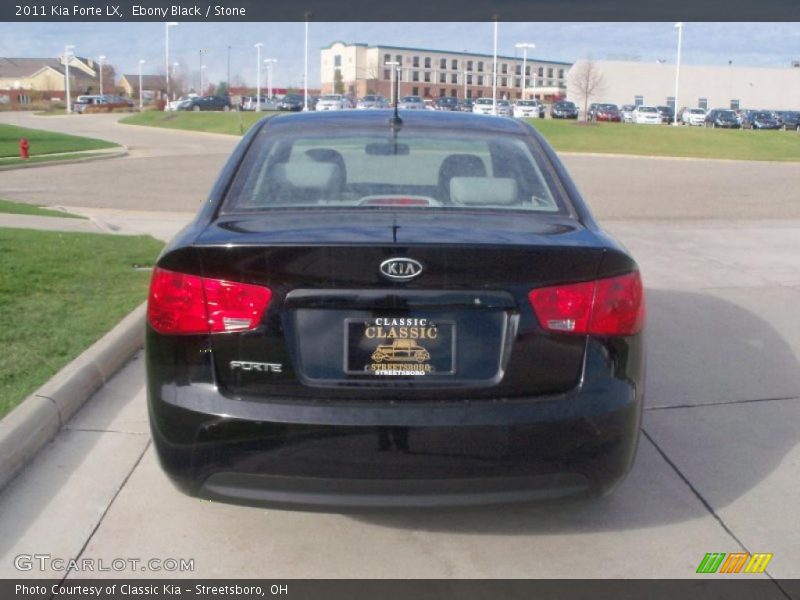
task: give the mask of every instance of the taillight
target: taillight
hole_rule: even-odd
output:
[[[199,334],[250,330],[258,326],[271,298],[271,290],[266,287],[190,275],[157,268],[153,272],[148,300],[148,321],[155,330],[164,334]]]
[[[643,289],[638,271],[619,276],[594,281],[533,289],[529,294],[529,300],[542,327],[546,330],[563,333],[601,335],[631,335],[640,331],[644,325],[645,309]]]

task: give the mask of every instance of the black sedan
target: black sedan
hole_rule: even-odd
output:
[[[765,111],[746,111],[742,118],[742,128],[747,129],[752,129],[777,130],[783,127],[773,113]]]
[[[164,470],[185,493],[218,501],[311,508],[399,507],[488,503],[610,493],[630,469],[636,450],[644,392],[643,289],[637,265],[625,249],[597,225],[558,157],[540,135],[523,121],[450,112],[399,111],[374,110],[284,115],[257,122],[234,151],[198,216],[165,249],[154,268],[148,302],[146,341],[147,389],[153,441]]]
[[[713,109],[706,114],[705,122],[705,126],[715,128],[728,128],[739,129],[741,124],[735,112],[729,109]]]
[[[558,119],[578,119],[578,109],[574,103],[570,101],[558,101],[553,104],[551,108],[551,118]]]
[[[192,111],[196,112],[201,111],[227,111],[231,110],[231,102],[229,96],[198,96],[187,99],[178,105],[177,109],[183,111]]]
[[[277,106],[278,110],[294,112],[302,111],[304,107],[304,98],[302,95],[294,94],[286,94],[280,101]]]

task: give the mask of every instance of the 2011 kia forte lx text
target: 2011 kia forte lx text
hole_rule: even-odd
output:
[[[631,467],[636,450],[643,397],[643,290],[637,265],[624,248],[598,227],[555,153],[531,127],[521,121],[451,112],[377,110],[279,116],[258,122],[236,148],[197,218],[170,243],[156,262],[149,295],[146,340],[149,410],[154,444],[164,470],[182,491],[212,500],[304,508],[457,505],[610,493]]]

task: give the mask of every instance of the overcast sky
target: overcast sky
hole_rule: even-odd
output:
[[[299,22],[281,23],[187,23],[171,29],[171,58],[195,76],[201,63],[199,49],[207,50],[202,62],[207,65],[207,81],[221,81],[226,78],[227,46],[231,45],[231,76],[253,85],[255,81],[256,53],[253,43],[263,42],[262,58],[278,58],[273,82],[276,87],[301,84],[303,68],[303,24]],[[677,36],[672,23],[499,23],[499,53],[514,56],[516,42],[536,43],[536,49],[528,54],[543,59],[569,61],[590,57],[597,59],[621,59],[637,57],[646,62],[661,60],[675,63]],[[137,72],[139,59],[146,59],[145,72],[164,72],[164,23],[4,23],[0,25],[0,56],[53,57],[62,52],[64,44],[74,44],[77,55],[95,57],[104,54],[119,74]],[[785,67],[794,59],[800,59],[800,23],[685,23],[682,63],[726,65]],[[336,40],[448,50],[492,53],[492,23],[312,23],[310,27],[310,87],[319,85],[319,48]]]

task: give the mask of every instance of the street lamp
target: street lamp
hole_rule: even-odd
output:
[[[494,34],[493,57],[493,72],[492,95],[493,102],[492,103],[492,114],[497,116],[497,57],[498,35],[498,16],[494,15]]]
[[[207,67],[204,63],[200,67],[200,95],[203,96],[205,95],[203,89],[204,91],[204,72]]]
[[[165,22],[165,58],[166,80],[166,88],[167,98],[169,101],[170,95],[170,72],[169,49],[169,33],[170,27],[178,26],[178,22]]]
[[[261,50],[263,43],[258,42],[254,46],[257,50],[257,75],[256,98],[257,101],[256,106],[256,111],[259,112],[261,111],[261,98],[260,94],[261,90]]]
[[[526,69],[527,65],[527,53],[528,49],[534,49],[536,44],[530,43],[517,43],[514,47],[523,49],[523,56],[522,79],[522,84],[521,89],[522,99],[525,100],[525,94],[527,86],[527,73]]]
[[[304,16],[305,20],[305,32],[304,55],[304,106],[303,111],[308,111],[308,32],[310,12],[305,12]]]
[[[678,22],[673,26],[678,32],[678,39],[677,56],[676,67],[675,90],[673,112],[674,112],[673,119],[673,125],[677,126],[678,102],[679,80],[679,76],[681,56],[682,34],[683,22]]]
[[[146,61],[143,59],[138,60],[139,92],[139,109],[141,110],[143,107],[143,85],[142,66]]]
[[[395,77],[399,77],[400,71],[400,63],[396,61],[389,61],[384,63],[385,66],[390,67],[390,84],[391,88],[390,92],[391,104],[396,104],[396,101],[394,93],[395,91]]]
[[[72,51],[75,46],[73,45],[65,45],[64,55],[65,69],[65,82],[66,104],[66,111],[68,114],[72,112],[71,96],[70,91],[69,58],[73,55]]]
[[[99,61],[99,79],[100,93],[101,97],[104,93],[103,82],[103,63],[106,58],[103,54],[98,57]]]
[[[272,70],[273,64],[278,62],[278,60],[273,58],[268,58],[263,61],[267,66],[267,95],[268,99],[271,99],[273,94],[272,85]]]

